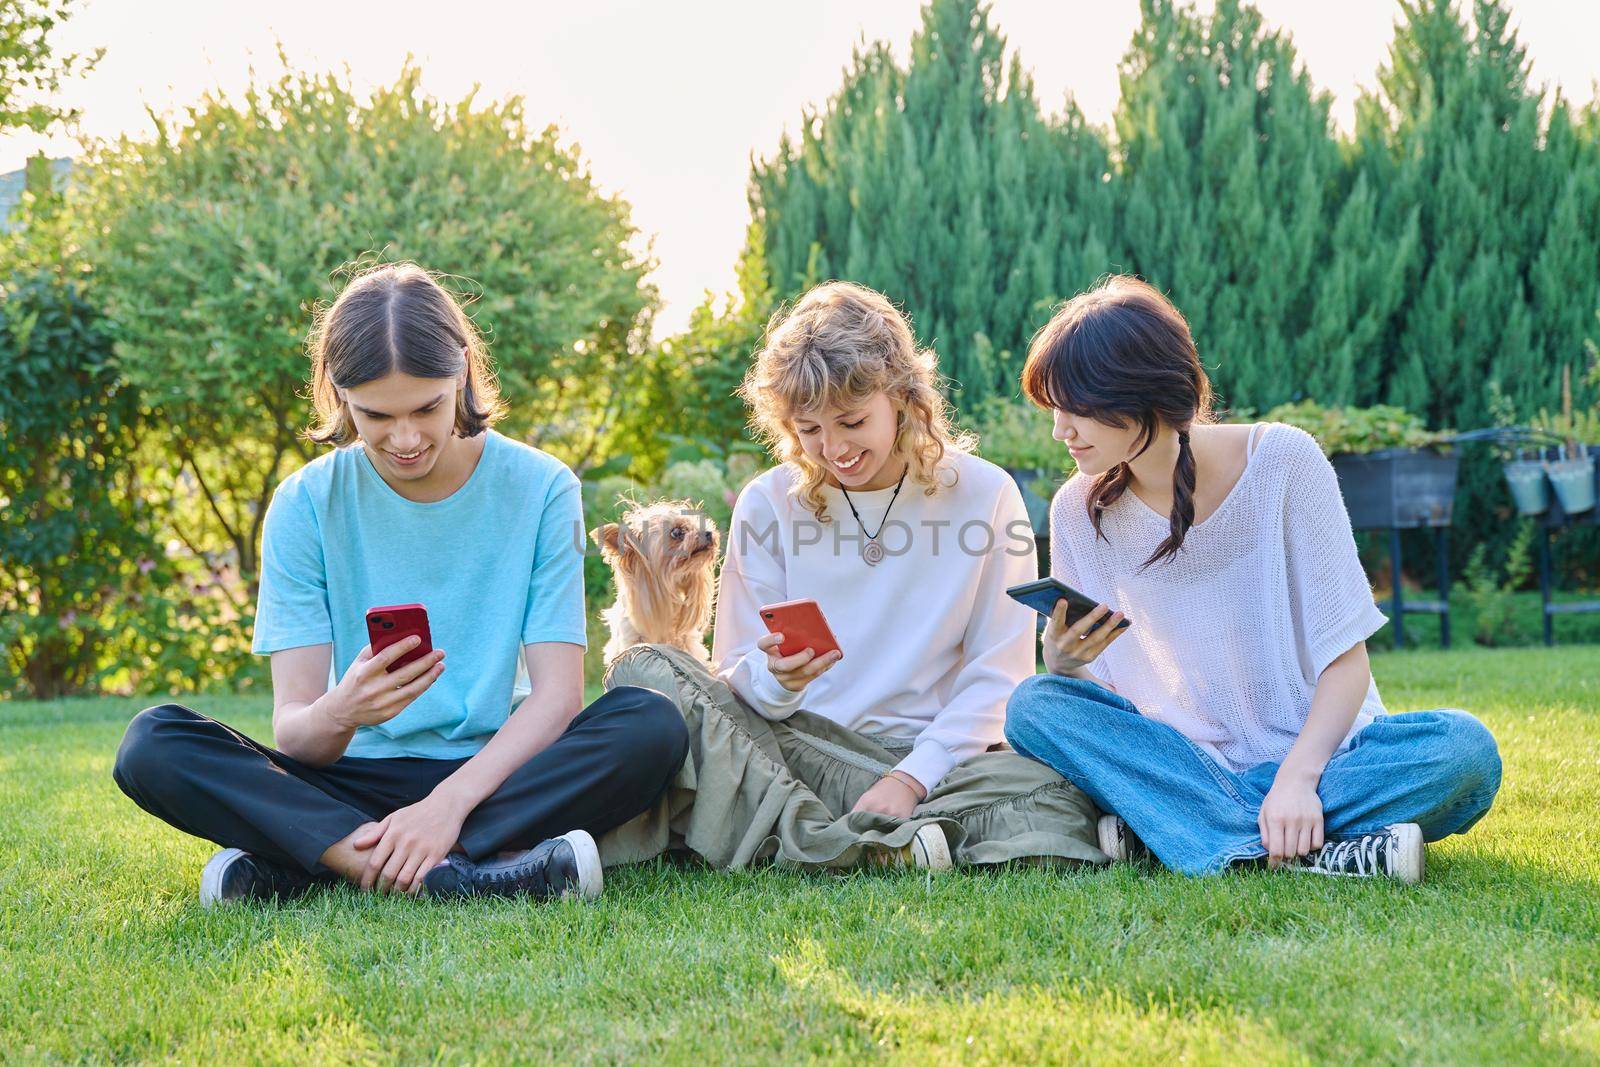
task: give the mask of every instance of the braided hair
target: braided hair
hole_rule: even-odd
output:
[[[1022,374],[1023,394],[1041,407],[1058,409],[1118,428],[1137,425],[1134,459],[1150,448],[1162,426],[1175,428],[1179,445],[1168,534],[1143,566],[1175,557],[1194,521],[1195,462],[1190,440],[1191,426],[1212,420],[1212,391],[1185,319],[1167,298],[1143,280],[1123,275],[1110,277],[1064,304],[1033,339]],[[1088,514],[1098,537],[1106,539],[1101,527],[1102,512],[1126,493],[1132,476],[1128,462],[1119,463],[1098,477],[1087,495]]]

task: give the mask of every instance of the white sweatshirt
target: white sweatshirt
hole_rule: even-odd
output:
[[[778,721],[803,708],[861,733],[916,742],[899,767],[931,792],[954,765],[1002,741],[1005,703],[1018,683],[1035,672],[1035,612],[1005,595],[1006,587],[1038,577],[1036,549],[1022,495],[1006,471],[974,455],[956,452],[946,455],[941,488],[933,495],[909,476],[889,510],[895,488],[849,494],[867,532],[888,520],[879,539],[888,555],[874,567],[860,557],[866,537],[839,488],[825,486],[829,522],[823,523],[789,492],[799,479],[788,464],[768,470],[746,486],[736,502],[718,591],[712,655],[718,674],[759,713]],[[758,612],[762,605],[802,598],[816,599],[839,643],[844,657],[799,693],[779,685],[756,641],[768,632]]]
[[[1332,661],[1379,629],[1387,619],[1377,608],[1360,561],[1334,471],[1311,435],[1276,422],[1259,431],[1242,475],[1215,512],[1189,530],[1177,557],[1139,569],[1169,532],[1169,521],[1129,491],[1101,513],[1104,538],[1097,538],[1084,504],[1092,480],[1077,474],[1058,491],[1052,505],[1052,574],[1100,601],[1126,612],[1133,626],[1090,666],[1091,673],[1115,686],[1144,716],[1167,723],[1235,772],[1266,762],[1281,762],[1302,731],[1320,674]],[[1365,700],[1339,749],[1384,710],[1376,685],[1370,681]]]

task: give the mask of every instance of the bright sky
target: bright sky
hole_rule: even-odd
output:
[[[63,102],[82,111],[81,132],[92,137],[151,130],[145,109],[178,110],[212,87],[234,92],[249,81],[252,64],[269,78],[276,70],[278,41],[297,68],[348,68],[358,87],[392,82],[408,52],[417,56],[429,92],[453,101],[481,82],[481,98],[523,94],[533,123],[556,122],[580,147],[600,185],[627,198],[660,266],[654,278],[665,299],[657,334],[677,330],[706,290],[727,290],[747,219],[745,188],[751,152],[766,156],[807,105],[821,105],[836,88],[859,40],[889,40],[902,58],[919,20],[920,0],[746,0],[421,3],[416,0],[275,0],[246,6],[181,0],[87,0],[57,36],[65,50],[107,49],[97,70],[63,90]],[[1053,111],[1071,94],[1093,121],[1108,122],[1118,94],[1116,65],[1137,23],[1138,0],[994,0],[992,18],[1033,71],[1040,99]],[[1269,23],[1290,31],[1315,83],[1335,94],[1335,119],[1347,127],[1359,88],[1370,85],[1386,53],[1399,5],[1391,0],[1257,0]],[[1600,5],[1556,0],[1513,0],[1514,19],[1532,60],[1533,77],[1587,103],[1600,76]],[[41,146],[53,156],[78,153],[70,137],[0,139],[0,172],[13,170]]]

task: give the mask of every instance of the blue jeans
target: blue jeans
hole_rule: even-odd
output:
[[[1167,868],[1194,875],[1218,872],[1238,861],[1266,856],[1256,818],[1280,765],[1266,762],[1237,773],[1225,768],[1175,728],[1142,716],[1130,701],[1092,682],[1054,675],[1038,675],[1022,681],[1008,702],[1005,736],[1014,749],[1049,766],[1087,793],[1103,811],[1117,814]],[[1501,763],[1495,741],[1484,725],[1466,711],[1442,710],[1382,716],[1357,733],[1349,748],[1330,759],[1319,781],[1326,839],[1350,838],[1395,823],[1416,822],[1428,842],[1467,830],[1487,812],[1501,782]]]

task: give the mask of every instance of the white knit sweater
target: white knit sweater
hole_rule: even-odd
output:
[[[895,500],[880,540],[889,556],[871,567],[859,555],[862,532],[840,489],[824,487],[830,524],[821,524],[790,491],[794,475],[787,465],[769,470],[749,483],[736,501],[717,598],[712,659],[720,676],[754,708],[769,719],[785,719],[801,707],[865,734],[914,741],[912,752],[897,766],[931,791],[955,764],[1002,741],[1005,703],[1018,683],[1034,672],[1035,612],[1004,595],[1006,587],[1037,577],[1037,555],[1024,502],[1012,477],[992,463],[967,453],[952,453],[945,460],[958,479],[931,497],[909,477]],[[767,632],[758,613],[763,604],[801,598],[817,599],[845,657],[797,694],[776,682],[756,641]],[[878,532],[895,491],[891,489],[850,493],[867,531]]]
[[[1052,574],[1090,596],[1124,611],[1134,624],[1089,669],[1113,685],[1147,717],[1170,724],[1233,771],[1284,759],[1305,724],[1317,680],[1329,663],[1385,624],[1360,564],[1335,473],[1310,434],[1286,424],[1268,424],[1260,430],[1242,475],[1217,510],[1189,531],[1177,557],[1139,569],[1169,533],[1168,516],[1157,514],[1130,490],[1102,513],[1103,539],[1097,540],[1084,503],[1093,482],[1080,474],[1063,485],[1052,503]],[[1384,709],[1374,682],[1370,683],[1363,705],[1339,749]]]

